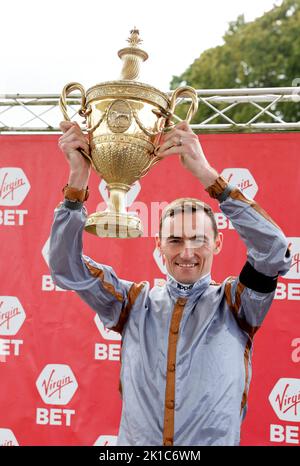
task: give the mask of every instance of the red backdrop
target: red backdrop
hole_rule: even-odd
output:
[[[74,292],[55,289],[50,277],[48,266],[48,242],[54,209],[62,199],[61,190],[68,180],[68,166],[57,146],[58,135],[2,135],[0,139],[0,243],[1,259],[0,302],[0,445],[73,445],[114,444],[117,435],[122,404],[118,390],[120,363],[120,341],[114,332],[106,332],[94,313]],[[264,324],[255,337],[253,361],[253,375],[250,389],[248,413],[242,427],[242,445],[293,445],[300,443],[300,314],[299,310],[300,288],[300,257],[299,196],[300,174],[299,155],[300,133],[202,135],[200,140],[210,163],[263,207],[282,228],[292,245],[293,265],[287,276],[280,278],[275,299]],[[184,196],[199,197],[213,206],[220,229],[225,235],[223,251],[215,260],[212,276],[217,281],[239,273],[246,259],[246,248],[219,210],[217,202],[211,200],[197,180],[182,167],[176,155],[157,165],[132,189],[130,210],[140,209],[145,228],[149,226],[149,235],[138,239],[118,240],[102,239],[84,233],[84,253],[97,261],[111,265],[120,277],[135,281],[148,280],[153,285],[155,280],[164,278],[159,258],[155,259],[153,238],[150,227],[157,231],[158,219],[158,204]],[[90,197],[86,204],[89,214],[97,209],[104,188],[95,172],[91,174]]]

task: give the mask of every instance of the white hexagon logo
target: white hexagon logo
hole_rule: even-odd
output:
[[[18,443],[14,434],[12,431],[12,430],[5,428],[0,428],[0,446],[19,446],[19,443]]]
[[[68,365],[60,364],[47,364],[36,381],[36,386],[41,397],[44,403],[54,405],[65,405],[69,403],[74,395],[78,387],[77,381],[73,372]]]
[[[15,335],[19,331],[25,320],[26,316],[25,312],[18,298],[13,296],[0,296],[0,335],[5,336],[11,335]]]
[[[141,189],[141,185],[140,185],[139,181],[136,181],[131,187],[127,194],[126,195],[126,208],[130,207],[133,203],[138,195]],[[107,204],[109,199],[109,195],[107,187],[107,183],[103,180],[102,179],[99,185],[99,191],[103,199],[106,203]]]
[[[100,435],[96,441],[93,446],[115,446],[117,442],[117,436],[107,435]]]
[[[221,175],[231,184],[239,188],[242,193],[247,197],[253,200],[258,190],[258,187],[256,183],[254,178],[249,170],[244,168],[227,168],[222,171]]]
[[[269,396],[269,401],[278,418],[285,421],[300,422],[300,379],[290,378],[281,378],[275,385]]]
[[[106,328],[100,319],[97,313],[94,318],[94,321],[103,339],[108,340],[120,341],[122,338],[120,333],[114,331],[109,329],[110,328]]]
[[[5,167],[0,169],[0,206],[17,206],[21,204],[24,200],[28,193],[30,189],[30,184],[24,172],[21,168],[17,167]]]
[[[159,249],[157,247],[154,249],[153,256],[153,257],[156,263],[162,274],[167,274],[167,271],[164,260]]]
[[[289,245],[292,258],[291,266],[288,272],[281,278],[286,279],[300,279],[300,237],[287,237],[287,240]]]

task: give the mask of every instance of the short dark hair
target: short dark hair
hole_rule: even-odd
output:
[[[218,230],[214,214],[210,206],[204,202],[196,198],[186,197],[184,198],[180,198],[176,199],[170,203],[165,207],[163,211],[160,219],[159,230],[159,236],[161,239],[162,227],[163,221],[168,217],[174,217],[175,214],[186,211],[188,208],[191,212],[204,211],[211,220],[212,226],[214,234],[214,239],[216,239],[218,235]]]

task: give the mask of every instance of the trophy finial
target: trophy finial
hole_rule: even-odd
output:
[[[135,26],[130,32],[130,36],[127,40],[129,47],[124,48],[118,51],[118,55],[123,61],[123,67],[121,73],[121,80],[134,80],[138,79],[140,72],[140,62],[148,59],[148,55],[146,52],[139,48],[139,46],[142,42],[139,36],[139,31]]]
[[[134,27],[130,32],[130,36],[127,40],[127,41],[131,47],[138,47],[142,42],[142,41],[139,36],[139,31],[134,25]]]

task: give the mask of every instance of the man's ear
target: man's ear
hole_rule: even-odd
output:
[[[156,232],[155,237],[156,249],[157,247],[160,251],[161,247],[161,241],[159,237],[159,234],[157,233]]]
[[[219,254],[222,249],[223,243],[223,234],[222,232],[218,232],[218,235],[215,241],[214,253],[215,255]]]

